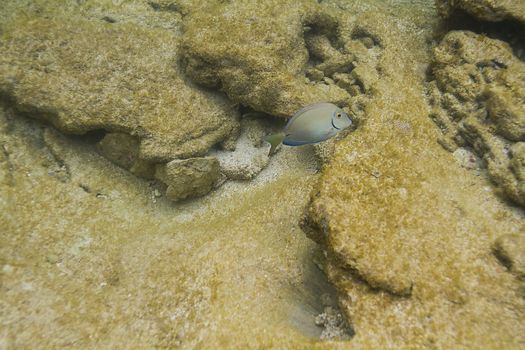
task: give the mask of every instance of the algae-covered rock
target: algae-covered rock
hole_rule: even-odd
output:
[[[175,32],[161,28],[151,28],[130,22],[112,23],[104,20],[84,18],[72,11],[57,11],[51,15],[39,16],[36,11],[30,18],[21,11],[1,24],[0,56],[0,94],[11,100],[19,111],[50,122],[60,130],[67,133],[80,134],[96,129],[129,134],[141,140],[139,158],[157,162],[168,161],[174,158],[203,155],[214,145],[229,138],[238,128],[237,113],[232,104],[220,95],[197,88],[182,77],[177,66],[177,53],[178,37]],[[46,6],[60,8],[63,2],[50,2]]]
[[[493,248],[496,255],[502,262],[506,266],[521,279],[525,281],[525,235],[521,234],[509,234],[500,236],[495,242]]]
[[[331,161],[325,166],[301,225],[307,234],[321,245],[327,256],[322,266],[339,292],[339,303],[356,334],[349,343],[353,349],[397,348],[519,348],[525,340],[525,306],[521,291],[524,285],[505,269],[491,253],[493,241],[503,233],[523,236],[522,215],[516,215],[492,193],[488,181],[477,173],[462,166],[438,144],[439,131],[428,117],[428,105],[424,95],[425,71],[414,62],[428,62],[429,47],[419,31],[399,30],[407,25],[401,20],[386,17],[369,26],[386,28],[377,38],[385,48],[378,64],[383,68],[381,78],[376,84],[377,93],[364,106],[365,119],[354,132],[336,143]],[[477,90],[466,89],[449,81],[451,99],[447,103],[458,108],[458,117],[464,110],[458,99],[467,107],[476,99]],[[442,74],[461,82],[461,62],[472,63],[472,55],[465,54],[459,64],[450,64]],[[510,53],[494,59],[509,66],[516,63]],[[452,54],[442,56],[452,62],[457,56]],[[497,69],[499,64],[486,60]]]
[[[154,198],[154,191],[150,183],[109,162],[97,153],[93,145],[63,134],[33,119],[24,118],[0,107],[0,349],[115,348],[230,349],[264,348],[317,349],[333,350],[335,345],[319,340],[322,329],[315,324],[316,315],[324,311],[318,294],[330,292],[329,286],[310,259],[315,247],[302,233],[297,224],[314,176],[307,163],[281,153],[272,159],[286,164],[266,185],[257,187],[250,183],[219,189],[209,196],[186,203],[173,203],[163,197]],[[51,174],[60,162],[70,175],[64,181]]]
[[[433,52],[433,65],[432,70],[435,80],[430,83],[431,101],[433,108],[431,116],[440,127],[444,135],[440,142],[449,150],[453,150],[458,146],[471,146],[483,160],[493,181],[501,188],[506,195],[519,204],[525,205],[525,183],[518,173],[523,173],[522,164],[513,159],[513,153],[517,152],[515,145],[525,140],[525,64],[514,56],[509,45],[504,42],[466,31],[454,31],[447,34]]]
[[[209,2],[185,18],[185,31],[181,49],[186,75],[203,85],[222,89],[232,100],[272,115],[288,117],[303,106],[314,102],[328,101],[347,106],[351,105],[351,96],[362,94],[359,77],[350,74],[352,70],[361,64],[364,57],[374,57],[374,55],[362,55],[369,50],[377,53],[378,49],[374,43],[368,48],[360,41],[361,37],[369,38],[370,34],[356,26],[353,28],[343,20],[338,12],[310,1],[269,1],[261,2],[240,1],[236,2]],[[372,81],[364,87],[369,88]]]
[[[124,133],[107,133],[102,140],[97,143],[97,151],[102,155],[114,163],[130,171],[135,175],[149,179],[154,178],[155,169],[155,165],[152,163],[139,158],[139,146],[140,144],[137,138]]]
[[[163,165],[157,165],[155,176],[168,186],[166,196],[171,200],[176,201],[188,198],[201,196],[207,194],[218,180],[220,172],[219,167],[219,163],[215,157],[204,157],[202,158],[193,158],[181,160],[175,160]]]
[[[496,22],[504,20],[516,20],[525,23],[525,3],[521,0],[436,0],[436,4],[442,16],[448,16],[454,11],[459,9],[467,12],[478,19],[487,21]]]

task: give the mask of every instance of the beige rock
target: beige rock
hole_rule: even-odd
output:
[[[50,122],[62,131],[75,134],[82,134],[88,131],[98,129],[129,134],[141,140],[139,158],[157,162],[168,161],[174,158],[203,155],[214,145],[226,140],[237,132],[239,126],[237,112],[230,102],[218,94],[201,90],[184,80],[177,68],[177,54],[178,36],[171,30],[150,27],[130,22],[109,23],[104,20],[83,17],[75,12],[62,10],[63,2],[51,2],[45,4],[47,15],[38,15],[37,11],[30,17],[21,10],[1,23],[0,92],[14,103],[19,111]]]
[[[428,116],[428,105],[424,95],[425,73],[415,62],[427,62],[428,47],[420,32],[398,30],[405,27],[403,20],[385,17],[372,24],[384,49],[379,64],[383,69],[373,99],[364,104],[365,118],[355,131],[336,143],[333,158],[325,167],[313,194],[301,227],[326,251],[324,270],[339,292],[339,303],[356,333],[350,342],[352,349],[402,348],[520,348],[525,340],[525,305],[522,293],[523,283],[510,274],[491,254],[492,243],[502,232],[523,237],[523,214],[516,214],[491,191],[490,183],[476,171],[465,169],[437,143],[439,132]],[[451,88],[451,94],[469,103],[477,95],[462,84],[477,86],[472,80],[466,82],[450,71],[444,70],[439,73],[458,80],[439,80]],[[463,51],[461,46],[455,52],[463,55],[465,64],[476,63],[470,51]],[[467,41],[469,47],[506,47],[496,42],[484,45]],[[505,62],[496,57],[498,62],[516,64],[509,51],[504,51]],[[437,49],[448,63],[459,56]],[[445,125],[453,125],[456,121],[450,117]],[[452,71],[457,65],[451,64],[446,66]],[[451,107],[457,103],[451,98]]]
[[[287,118],[304,105],[321,101],[330,101],[345,106],[352,105],[350,87],[323,83],[323,77],[330,78],[337,73],[348,73],[361,63],[352,51],[357,42],[367,51],[363,44],[351,36],[352,28],[347,28],[347,23],[341,22],[337,12],[309,1],[267,1],[263,3],[246,1],[232,2],[210,2],[198,11],[189,14],[186,20],[186,29],[182,45],[182,52],[186,74],[201,84],[222,89],[232,100],[269,114]],[[271,20],[260,17],[259,13],[265,13]]]
[[[432,71],[435,79],[430,85],[433,108],[432,117],[444,133],[442,144],[451,151],[457,146],[468,146],[473,148],[484,161],[492,180],[502,189],[504,194],[519,204],[525,205],[525,184],[523,179],[515,174],[524,172],[521,163],[517,163],[511,159],[513,145],[525,140],[525,78],[525,64],[514,56],[509,44],[467,31],[454,31],[447,34],[433,52],[434,61]]]
[[[219,163],[215,157],[204,157],[202,158],[193,158],[181,160],[174,160],[164,165],[157,165],[155,177],[165,183],[168,187],[166,191],[166,196],[171,200],[176,201],[188,198],[202,196],[209,192],[217,181],[220,173]]]
[[[520,0],[436,0],[436,4],[442,16],[448,16],[455,10],[460,9],[465,11],[477,18],[482,20],[494,22],[505,20],[516,20],[525,23],[525,3]]]
[[[97,151],[106,158],[116,164],[130,171],[134,174],[141,177],[149,179],[154,178],[155,166],[154,164],[139,158],[139,143],[138,139],[124,133],[107,133],[102,140],[97,143]]]

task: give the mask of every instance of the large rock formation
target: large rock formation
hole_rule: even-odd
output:
[[[345,24],[340,22],[340,15],[330,7],[323,7],[311,1],[267,1],[263,3],[244,1],[205,5],[205,9],[191,13],[185,19],[185,33],[182,43],[183,61],[187,75],[201,84],[222,90],[233,100],[259,111],[278,116],[287,117],[306,104],[322,101],[329,101],[345,106],[352,105],[352,97],[368,92],[378,75],[376,71],[369,71],[363,61],[373,60],[380,51],[380,44],[366,28],[355,27],[350,30]],[[259,13],[266,13],[262,18]]]
[[[516,20],[525,23],[525,3],[521,0],[436,0],[436,3],[440,12],[444,17],[448,16],[453,12],[458,9],[465,11],[471,15],[481,20],[496,22],[504,20]]]
[[[442,146],[452,151],[459,147],[470,147],[482,158],[491,178],[513,201],[525,206],[525,165],[523,161],[525,140],[525,64],[515,57],[509,45],[503,42],[470,32],[462,31],[454,31],[447,34],[438,46],[434,49],[432,71],[435,80],[430,83],[432,110],[431,116],[441,129],[444,135],[441,139]]]
[[[179,158],[203,156],[215,145],[222,144],[233,145],[239,131],[239,118],[236,106],[219,93],[202,90],[185,79],[178,67],[178,54],[179,32],[147,21],[130,20],[130,16],[141,10],[145,18],[161,10],[154,5],[136,4],[139,9],[120,8],[117,2],[108,1],[103,6],[65,5],[61,2],[48,2],[38,1],[34,4],[7,2],[5,11],[0,18],[0,52],[0,95],[14,105],[19,113],[50,122],[63,133],[82,134],[94,130],[110,132],[99,145],[100,152],[112,161],[140,176],[152,178],[153,163],[163,163]],[[187,196],[198,196],[210,189],[186,188]]]
[[[73,15],[58,16],[51,18],[28,17],[20,16],[2,25],[2,33],[0,67],[0,93],[13,101],[18,110],[50,122],[63,132],[79,134],[98,129],[124,132],[140,138],[140,158],[157,162],[205,154],[212,146],[225,140],[238,128],[237,113],[230,102],[218,95],[197,89],[183,79],[176,68],[178,38],[169,31],[124,23],[110,23],[80,18]]]
[[[525,304],[523,296],[523,281],[508,272],[491,252],[497,251],[503,261],[519,278],[521,271],[521,256],[518,252],[524,231],[523,220],[493,194],[489,181],[479,171],[466,169],[437,143],[440,133],[429,117],[427,101],[424,94],[426,69],[416,62],[428,62],[428,47],[423,37],[405,29],[404,22],[387,17],[379,20],[373,25],[384,48],[380,64],[382,74],[373,99],[365,105],[366,118],[355,132],[336,144],[333,160],[325,167],[301,226],[325,251],[324,269],[338,290],[340,303],[356,334],[350,343],[353,349],[385,348],[425,348],[492,347],[519,348],[525,340]],[[510,69],[518,64],[506,50],[506,60],[500,62],[500,56],[483,61],[497,76],[504,65]],[[475,86],[479,73],[469,80],[452,73],[441,81],[461,92],[464,80]],[[460,63],[448,65],[450,70],[462,72]],[[491,42],[478,49],[504,47]],[[513,238],[494,242],[503,232]],[[461,101],[475,101],[476,95],[466,95]],[[461,63],[467,64],[473,55],[466,54]],[[457,52],[462,52],[462,45],[451,46]],[[445,55],[451,60],[462,56]]]

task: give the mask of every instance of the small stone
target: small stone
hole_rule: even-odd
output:
[[[220,174],[219,163],[215,157],[204,157],[202,158],[193,158],[181,160],[175,160],[163,165],[157,165],[155,177],[165,183],[168,187],[166,191],[166,196],[170,199],[174,201],[206,195],[211,190],[218,179]]]

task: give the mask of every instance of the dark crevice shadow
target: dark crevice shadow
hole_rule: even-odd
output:
[[[458,9],[453,12],[449,18],[443,20],[436,31],[436,38],[439,42],[449,31],[458,30],[469,31],[508,43],[511,47],[515,56],[525,63],[525,25],[515,20],[506,20],[498,22],[490,22],[478,20],[466,12]]]
[[[305,268],[305,274],[302,285],[291,285],[293,298],[289,318],[289,323],[304,335],[313,338],[327,340],[335,340],[344,341],[349,340],[355,335],[354,331],[345,319],[343,314],[337,304],[337,293],[334,287],[330,283],[324,273],[316,264],[315,261],[317,256],[322,256],[322,252],[320,247],[316,246],[305,254],[302,263]]]

